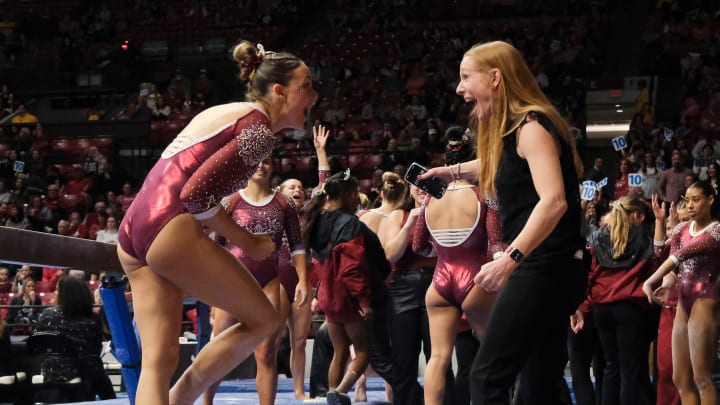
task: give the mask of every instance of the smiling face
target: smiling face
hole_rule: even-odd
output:
[[[282,93],[284,100],[283,106],[281,112],[281,118],[283,122],[282,128],[303,129],[309,109],[314,105],[318,98],[318,95],[312,85],[312,78],[308,68],[304,63],[294,70],[292,78],[288,85],[283,87]]]
[[[268,184],[271,173],[272,175],[273,165],[272,158],[269,156],[267,156],[258,163],[256,170],[251,179],[251,180],[255,182],[264,184]]]
[[[282,193],[286,196],[292,199],[297,207],[301,207],[305,202],[305,191],[302,184],[299,180],[295,179],[289,179],[282,183],[280,188]]]
[[[475,105],[470,115],[475,115],[479,121],[483,121],[490,117],[493,109],[492,100],[492,92],[497,86],[499,79],[500,72],[496,69],[492,69],[488,72],[483,72],[479,70],[476,64],[473,60],[466,56],[463,59],[460,65],[460,80],[456,89],[456,93],[462,97],[466,103],[471,103]]]

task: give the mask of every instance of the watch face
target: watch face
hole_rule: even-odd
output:
[[[519,263],[524,259],[524,255],[517,249],[513,249],[509,254],[510,258],[516,262]]]

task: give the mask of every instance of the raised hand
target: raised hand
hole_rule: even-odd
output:
[[[323,125],[313,126],[313,143],[316,151],[320,150],[324,151],[326,147],[327,140],[329,136],[329,131]]]

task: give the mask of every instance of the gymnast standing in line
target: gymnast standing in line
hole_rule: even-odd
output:
[[[123,220],[118,233],[118,256],[133,289],[135,316],[142,344],[142,368],[136,395],[136,404],[192,404],[210,384],[219,380],[248,356],[261,343],[276,332],[280,324],[278,315],[246,267],[231,254],[206,236],[202,228],[206,226],[249,253],[257,260],[263,260],[273,252],[275,245],[267,234],[256,235],[238,225],[219,205],[221,198],[243,188],[256,169],[258,162],[272,151],[277,133],[286,128],[303,128],[306,112],[318,100],[309,70],[303,61],[291,54],[268,52],[244,40],[233,49],[233,57],[240,69],[240,79],[247,82],[247,102],[225,104],[206,109],[195,117],[166,149],[148,175]],[[233,325],[204,347],[169,392],[170,381],[178,363],[180,326],[183,298],[186,294],[226,311],[241,322]]]

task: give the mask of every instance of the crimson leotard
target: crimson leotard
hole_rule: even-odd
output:
[[[264,201],[256,202],[249,200],[241,190],[230,198],[227,209],[237,224],[254,233],[268,233],[277,247],[281,246],[284,234],[288,236],[289,250],[291,256],[305,253],[302,241],[298,216],[293,202],[281,193],[275,192]],[[257,280],[262,288],[270,281],[278,276],[279,267],[278,248],[265,260],[257,261],[249,257],[246,252],[235,245],[231,244],[226,248],[244,264]]]
[[[492,259],[493,254],[502,251],[502,247],[499,216],[497,205],[494,201],[484,199],[481,195],[478,187],[472,187],[478,197],[478,209],[476,221],[471,230],[456,230],[452,229],[436,230],[430,230],[427,225],[424,210],[419,215],[413,240],[413,250],[417,252],[427,251],[431,242],[437,254],[436,267],[433,278],[433,285],[438,293],[451,304],[460,307],[474,285],[474,277],[482,265]],[[471,231],[465,238],[452,244],[439,242],[433,232],[463,232]]]
[[[678,265],[678,272],[677,285],[679,297],[678,301],[687,315],[690,314],[693,305],[699,298],[710,298],[716,300],[720,299],[714,285],[720,272],[720,222],[715,221],[702,229],[697,229],[695,221],[688,221],[679,224],[675,227],[663,250],[669,250],[670,256]],[[664,256],[662,251],[659,256]]]
[[[143,185],[124,217],[118,231],[119,244],[125,252],[146,263],[147,251],[161,229],[173,218],[187,211],[200,220],[213,216],[220,208],[219,203],[222,197],[231,194],[244,187],[254,172],[260,160],[271,153],[275,141],[268,117],[257,107],[238,119],[238,114],[247,110],[247,103],[233,103],[206,109],[194,119],[210,116],[218,123],[217,127],[204,136],[189,133],[188,127],[182,131],[165,150],[160,159],[148,174]]]

